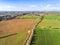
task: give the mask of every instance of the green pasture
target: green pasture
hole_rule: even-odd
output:
[[[35,30],[35,32],[32,39],[31,45],[60,45],[60,16],[45,16],[42,22],[40,23],[39,24],[35,29],[34,32]]]
[[[44,19],[56,20],[60,20],[60,15],[57,15],[53,16],[55,15],[49,16],[46,15]]]
[[[0,39],[0,45],[20,45],[24,44],[24,42],[27,37],[27,35],[26,34],[22,34],[18,33],[18,34],[11,36],[3,38]]]
[[[34,15],[23,15],[25,16],[21,16],[20,18],[25,19],[30,19],[35,18],[33,19],[40,18],[40,16]]]

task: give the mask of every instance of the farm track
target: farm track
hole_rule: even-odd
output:
[[[34,34],[34,30],[42,20],[43,20],[44,16],[41,16],[41,17],[38,21],[34,26],[31,33],[27,39],[24,45],[30,45],[31,44],[31,40],[32,40]]]

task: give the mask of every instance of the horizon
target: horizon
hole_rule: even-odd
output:
[[[0,0],[0,11],[60,11],[60,0]]]

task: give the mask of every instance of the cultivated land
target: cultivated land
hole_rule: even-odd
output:
[[[52,15],[46,16],[48,15],[46,15],[43,20],[43,21],[39,23],[39,25],[35,28],[34,33],[35,31],[33,38],[32,37],[32,41],[31,45],[60,45],[60,16],[58,15],[54,15],[56,16]]]
[[[36,17],[35,19],[31,19],[31,16],[30,19],[26,18],[27,19],[16,19],[5,21],[1,21],[0,24],[0,45],[23,45],[24,44],[26,39],[31,33],[32,28],[33,28],[37,21]]]

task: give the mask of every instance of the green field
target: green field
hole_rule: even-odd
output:
[[[21,16],[20,18],[27,19],[31,19],[34,18],[32,19],[40,18],[40,16],[34,15],[23,15],[25,16]]]
[[[45,16],[43,20],[35,29],[35,31],[34,36],[33,36],[31,45],[60,45],[60,16],[56,15],[54,16]]]
[[[22,40],[25,40],[27,37],[27,35],[22,33],[23,34],[19,34],[11,36],[4,38],[0,39],[0,45],[22,45],[24,41]],[[24,38],[23,39],[23,37],[24,37]],[[22,41],[23,41],[23,42],[22,43]]]

